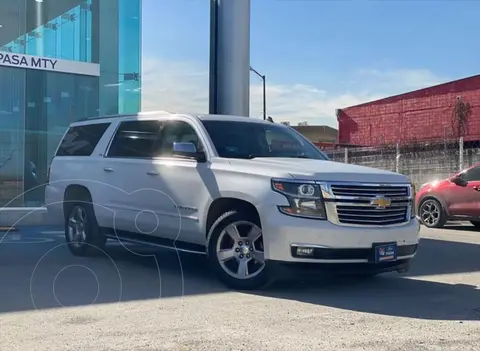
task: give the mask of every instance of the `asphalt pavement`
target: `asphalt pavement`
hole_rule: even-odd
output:
[[[0,291],[0,350],[274,350],[478,350],[480,343],[480,233],[466,225],[451,225],[443,229],[422,229],[420,248],[411,271],[406,276],[390,273],[371,279],[336,278],[311,281],[294,281],[277,284],[264,291],[243,293],[228,290],[211,275],[204,258],[170,251],[159,251],[146,247],[114,243],[95,258],[76,258],[67,251],[61,229],[52,227],[21,228],[18,232],[0,233]]]

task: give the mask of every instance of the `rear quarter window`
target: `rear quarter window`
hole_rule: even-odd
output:
[[[99,123],[93,124],[70,127],[61,142],[57,151],[56,156],[90,156],[110,124],[111,123]]]

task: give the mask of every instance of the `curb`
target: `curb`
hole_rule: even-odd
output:
[[[5,232],[10,231],[10,232],[14,231],[14,232],[18,231],[18,229],[14,227],[0,226],[0,232]]]

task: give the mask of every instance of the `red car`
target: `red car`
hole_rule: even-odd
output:
[[[439,228],[445,225],[448,220],[460,220],[469,221],[476,227],[480,229],[480,162],[469,168],[444,180],[436,181],[424,184],[418,190],[416,196],[416,212],[420,220],[425,226],[433,228]]]

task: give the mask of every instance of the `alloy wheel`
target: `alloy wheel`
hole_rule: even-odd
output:
[[[70,213],[67,224],[67,233],[70,244],[79,247],[86,243],[87,237],[87,214],[84,208],[80,206],[75,206]]]
[[[227,225],[222,231],[219,236],[216,247],[216,255],[222,269],[228,274],[234,278],[239,279],[250,279],[258,275],[264,270],[265,266],[263,243],[262,231],[260,227],[253,223],[248,221],[239,221]]]
[[[420,217],[423,223],[427,226],[432,227],[434,226],[439,222],[441,213],[438,205],[435,201],[431,200],[426,200],[422,205],[420,211]]]

